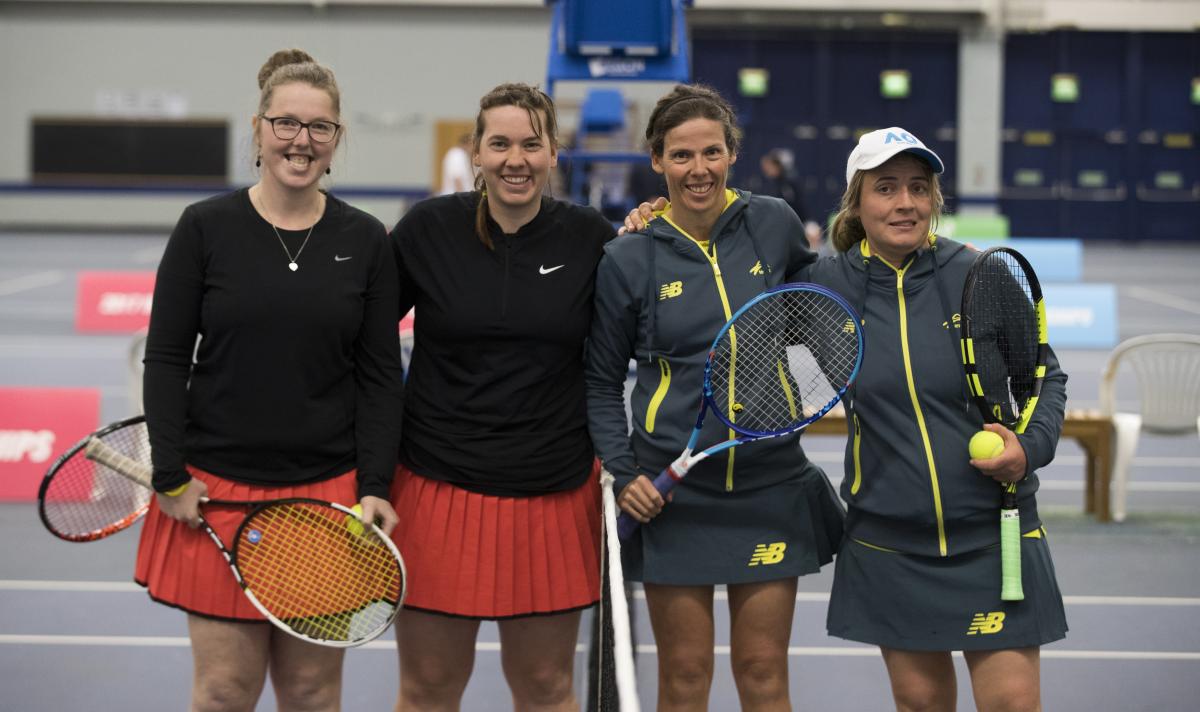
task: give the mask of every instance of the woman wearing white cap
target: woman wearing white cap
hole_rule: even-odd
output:
[[[968,460],[968,440],[984,423],[969,403],[960,359],[957,308],[975,251],[933,233],[944,204],[937,175],[943,172],[942,160],[911,133],[895,127],[864,134],[847,161],[847,188],[830,230],[837,255],[820,261],[799,277],[838,290],[861,310],[868,347],[854,393],[846,400],[849,427],[842,495],[848,505],[845,537],[838,555],[827,625],[830,635],[880,645],[898,710],[954,710],[957,683],[950,651],[964,650],[978,710],[1040,710],[1039,646],[1063,638],[1068,628],[1047,542],[1036,508],[1037,469],[1052,460],[1063,422],[1066,377],[1051,354],[1038,408],[1021,436],[1000,428],[1007,448],[991,460]],[[1026,599],[1020,602],[1001,602],[998,512],[1001,484],[1019,480]]]
[[[1045,533],[1036,508],[1037,470],[1052,460],[1063,422],[1066,376],[1051,352],[1037,410],[1021,436],[999,427],[1006,446],[1002,455],[989,460],[967,460],[968,440],[983,427],[980,415],[969,403],[959,351],[957,307],[975,251],[933,233],[944,204],[938,177],[944,169],[941,159],[910,132],[894,127],[863,134],[847,163],[847,187],[830,231],[836,255],[818,260],[794,278],[821,284],[842,293],[862,314],[867,347],[856,386],[846,399],[849,429],[841,493],[848,506],[844,537],[837,557],[827,625],[830,635],[880,646],[898,710],[955,710],[958,687],[950,651],[962,650],[969,669],[977,710],[1040,710],[1039,646],[1065,637],[1067,624]],[[995,482],[1019,481],[1025,601],[1001,602],[998,509],[1001,496]],[[638,228],[651,209],[645,203],[626,220],[626,228]]]

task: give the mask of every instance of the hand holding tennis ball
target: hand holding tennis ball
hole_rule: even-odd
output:
[[[1000,455],[1005,449],[1004,441],[1000,434],[990,431],[982,430],[973,435],[969,442],[969,454],[972,459],[981,460],[991,459]]]
[[[361,520],[362,510],[361,504],[356,504],[350,509],[354,512],[354,516],[346,516],[346,526],[348,531],[355,536],[363,536],[365,529],[364,525]]]

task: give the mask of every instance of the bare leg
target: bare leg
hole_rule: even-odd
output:
[[[279,630],[271,629],[270,662],[270,673],[277,700],[277,707],[282,712],[338,712],[341,703],[343,649],[320,646],[300,640]]]
[[[731,663],[742,709],[747,711],[776,712],[789,712],[791,708],[789,693],[788,650],[796,599],[797,579],[792,578],[760,583],[727,586],[731,616]]]
[[[713,654],[714,635],[712,586],[676,586],[645,584],[644,588],[659,655],[658,711],[663,712],[702,712],[707,710],[714,665]]]
[[[580,610],[556,615],[523,617],[499,622],[502,666],[512,693],[514,710],[518,712],[575,712],[580,708],[574,694],[573,675],[575,650],[581,616]]]
[[[988,651],[972,651],[964,654],[971,674],[973,692],[978,712],[1040,712],[1040,650],[1037,646],[1028,648]]]
[[[475,642],[479,627],[479,620],[464,619],[402,609],[397,620],[396,627],[400,666],[400,692],[396,707],[396,712],[458,712],[462,696],[472,671],[475,653]]]
[[[193,656],[194,674],[191,708],[192,712],[253,712],[264,685],[267,671],[272,627],[267,624],[221,621],[189,614],[188,624]]]
[[[882,648],[882,653],[889,674],[894,698],[898,712],[954,712],[957,698],[956,676],[950,652],[937,651],[933,652],[910,651]]]

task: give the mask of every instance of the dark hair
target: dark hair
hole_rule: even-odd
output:
[[[666,133],[691,119],[702,118],[713,120],[721,123],[724,131],[726,146],[730,153],[736,155],[740,148],[742,133],[731,105],[713,88],[700,84],[678,84],[669,93],[658,100],[649,118],[645,134],[646,141],[652,153],[657,156],[663,155]]]
[[[558,149],[556,109],[553,100],[537,86],[521,83],[505,83],[495,87],[481,98],[475,124],[473,144],[473,153],[478,154],[486,127],[484,113],[490,109],[508,106],[513,106],[527,110],[535,136],[548,142],[553,151]],[[491,249],[493,245],[488,227],[487,195],[482,172],[476,178],[476,189],[481,191],[481,195],[476,211],[475,228],[477,236],[484,245]]]
[[[340,118],[340,90],[332,70],[316,62],[314,58],[305,51],[293,48],[280,50],[272,54],[259,70],[257,79],[260,90],[259,114],[266,113],[277,87],[290,83],[303,83],[326,92],[331,100],[336,118]],[[344,127],[339,134],[344,136]],[[254,139],[257,144],[257,134]]]
[[[861,198],[867,170],[857,170],[844,191],[838,212],[831,222],[829,232],[833,246],[837,252],[845,252],[867,237],[860,216]],[[931,216],[930,230],[935,232],[944,208],[944,197],[940,187],[939,177],[927,161],[917,155],[901,153],[896,155],[909,155],[919,162],[930,182]]]

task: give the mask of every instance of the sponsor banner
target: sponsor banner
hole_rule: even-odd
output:
[[[1047,313],[1049,344],[1058,351],[1069,348],[1092,349],[1109,349],[1117,344],[1118,331],[1116,287],[1111,284],[1043,284],[1043,292]]]
[[[100,332],[133,333],[148,326],[155,278],[155,272],[122,272],[82,271],[78,274],[76,310],[76,330],[82,332]]]
[[[100,394],[98,389],[29,388],[0,388],[0,501],[35,500],[40,483],[46,471],[56,458],[79,440],[99,428]]]
[[[955,238],[959,241],[971,243],[981,250],[996,246],[1005,246],[1017,250],[1029,261],[1042,284],[1061,282],[1080,282],[1083,276],[1083,248],[1082,241],[1072,238],[1015,238],[1003,240],[968,238]]]

